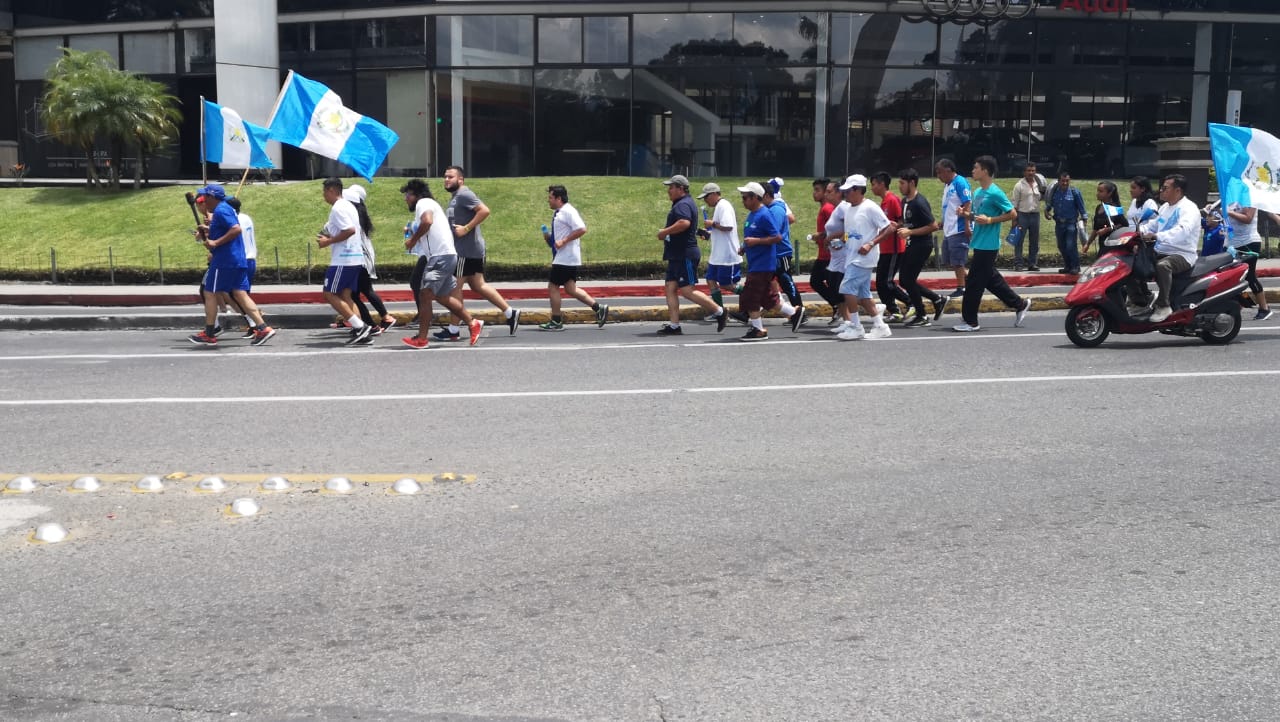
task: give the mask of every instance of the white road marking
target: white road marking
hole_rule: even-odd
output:
[[[0,500],[0,531],[10,528],[23,525],[27,520],[45,514],[51,510],[47,507],[40,506],[24,500]]]
[[[683,393],[707,394],[824,389],[847,389],[968,385],[1119,381],[1130,382],[1149,380],[1188,379],[1218,379],[1280,375],[1280,369],[1230,371],[1064,375],[844,382],[804,384],[686,388],[618,389],[492,392],[350,395],[300,395],[278,396],[90,398],[0,400],[0,407],[155,405],[203,404],[312,403],[504,399],[562,397],[650,396]]]

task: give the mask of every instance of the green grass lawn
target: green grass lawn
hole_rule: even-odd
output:
[[[183,194],[197,185],[114,192],[69,188],[0,188],[0,270],[49,269],[50,249],[55,249],[59,269],[107,268],[109,250],[116,267],[155,268],[162,253],[165,270],[203,268],[206,251],[191,238],[192,218]],[[539,266],[550,259],[538,228],[552,218],[546,202],[546,186],[562,182],[590,228],[582,243],[586,264],[654,263],[661,258],[661,243],[654,235],[664,225],[669,203],[660,178],[600,177],[469,179],[469,185],[493,211],[483,227],[491,265]],[[294,183],[245,185],[240,197],[256,224],[260,269],[273,266],[277,252],[283,268],[304,268],[309,258],[314,266],[327,266],[328,254],[315,248],[313,237],[326,220],[328,209],[322,198],[320,180]],[[411,216],[398,190],[404,179],[379,178],[372,184],[357,180],[369,190],[367,203],[376,228],[373,238],[381,266],[408,265],[402,244],[402,228]],[[803,261],[814,258],[816,248],[802,239],[814,229],[818,207],[811,199],[810,178],[793,178],[783,191],[798,220],[793,229]],[[738,206],[740,223],[745,216],[734,189],[749,179],[717,178],[727,197]],[[920,187],[937,212],[941,196],[941,183],[927,178]],[[446,205],[448,195],[439,179],[428,179],[433,193]],[[1075,181],[1092,207],[1094,181]],[[1042,249],[1053,250],[1052,231],[1042,227]],[[1016,179],[999,179],[998,184],[1009,193]],[[692,179],[695,195],[707,179]]]

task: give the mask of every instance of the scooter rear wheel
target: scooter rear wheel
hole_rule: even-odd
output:
[[[1104,342],[1110,333],[1109,322],[1106,315],[1098,306],[1090,306],[1073,307],[1066,317],[1065,330],[1068,337],[1075,345],[1085,348],[1093,348]]]
[[[1242,322],[1240,306],[1236,305],[1229,311],[1218,316],[1229,315],[1230,321],[1226,324],[1215,323],[1213,327],[1202,331],[1201,336],[1206,343],[1213,345],[1226,345],[1236,338],[1241,329]]]

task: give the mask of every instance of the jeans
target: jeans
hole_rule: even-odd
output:
[[[908,246],[902,257],[901,269],[899,273],[899,284],[908,293],[910,305],[914,308],[917,315],[926,316],[923,301],[926,297],[936,304],[944,302],[942,297],[919,283],[918,277],[933,251],[933,239],[927,236],[918,236],[910,239]]]
[[[1069,221],[1056,220],[1055,230],[1058,248],[1063,258],[1063,267],[1070,271],[1078,271],[1080,267],[1078,240],[1078,231],[1075,218]]]
[[[894,282],[894,277],[897,273],[900,254],[886,254],[882,252],[878,260],[875,277],[877,293],[881,301],[891,314],[898,313],[897,301],[900,301],[905,304],[910,304],[910,295]]]
[[[1023,251],[1024,242],[1027,246],[1026,265],[1036,266],[1038,261],[1040,234],[1040,214],[1036,212],[1028,213],[1018,212],[1017,217],[1017,225],[1023,229],[1023,236],[1014,247],[1014,266],[1022,266],[1024,260]]]
[[[834,308],[842,302],[842,297],[838,290],[838,285],[831,285],[831,274],[828,269],[828,260],[814,260],[810,273],[810,284],[813,289],[820,297]]]
[[[1023,299],[1011,289],[995,266],[998,250],[973,250],[962,305],[962,320],[972,326],[978,326],[978,312],[984,291],[989,290],[1000,300],[1011,308],[1018,310],[1022,309]]]

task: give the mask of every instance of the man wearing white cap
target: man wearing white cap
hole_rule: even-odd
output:
[[[737,229],[735,211],[731,203],[722,197],[721,188],[715,183],[706,183],[697,198],[703,199],[712,210],[709,219],[704,209],[704,225],[711,242],[711,253],[705,277],[714,302],[723,307],[723,289],[732,290],[740,281],[742,257],[738,252],[740,246]]]
[[[740,312],[747,316],[748,331],[741,341],[760,341],[768,339],[768,332],[764,329],[761,314],[763,309],[771,309],[781,304],[781,298],[773,280],[778,261],[775,249],[780,233],[775,215],[763,202],[766,191],[761,183],[751,182],[738,189],[748,215],[744,224],[743,237],[747,262],[746,280],[739,296]]]
[[[665,292],[670,320],[656,332],[663,336],[683,334],[680,322],[680,296],[692,301],[704,309],[716,320],[717,332],[722,332],[727,322],[727,314],[725,309],[695,287],[697,281],[696,270],[700,257],[696,231],[698,227],[697,208],[689,192],[689,181],[684,175],[676,175],[664,182],[672,205],[667,217],[667,225],[657,232],[657,238],[664,243],[663,258],[668,264],[665,280]]]
[[[843,340],[887,338],[893,334],[883,318],[884,306],[874,302],[871,292],[871,280],[879,260],[879,245],[884,236],[893,232],[893,226],[879,205],[865,196],[869,180],[863,175],[854,173],[840,187],[850,205],[845,214],[845,229],[849,254],[844,277],[839,290],[845,296],[850,320],[837,337]],[[864,332],[859,317],[860,309],[872,317],[873,325],[870,332]]]

